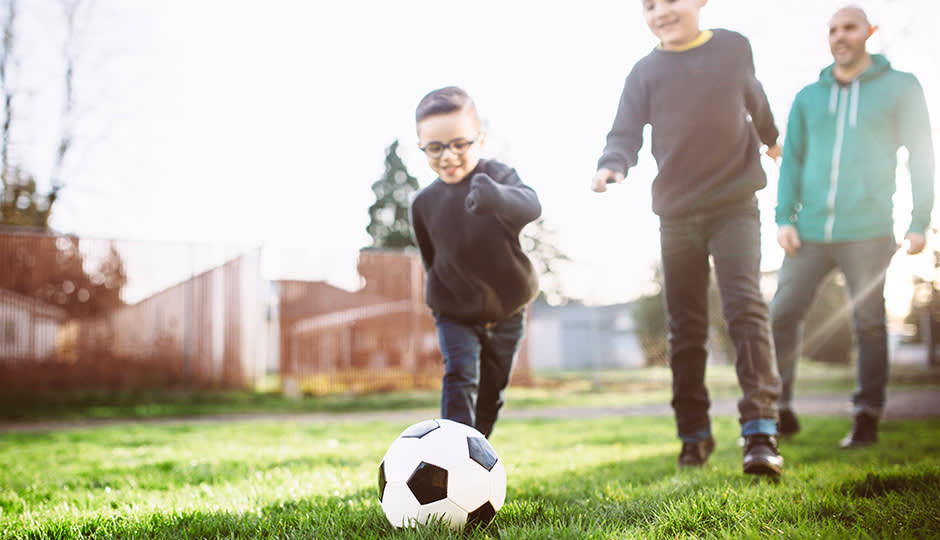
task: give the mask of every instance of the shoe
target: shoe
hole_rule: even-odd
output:
[[[780,409],[777,427],[778,435],[782,437],[788,437],[794,435],[800,431],[800,425],[797,417],[792,409]]]
[[[877,442],[878,438],[877,430],[879,419],[875,416],[863,413],[859,413],[855,417],[852,431],[843,438],[840,442],[841,449],[855,449],[867,447]]]
[[[743,461],[743,471],[747,474],[778,476],[782,473],[783,459],[778,453],[776,437],[766,434],[753,434],[745,437],[745,443]]]
[[[696,467],[704,465],[710,454],[714,451],[715,443],[713,437],[709,436],[708,438],[697,442],[683,442],[678,461],[679,468],[688,467]]]

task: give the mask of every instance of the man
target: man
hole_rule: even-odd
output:
[[[923,251],[933,203],[934,159],[925,96],[915,76],[892,69],[886,57],[866,52],[866,42],[875,30],[862,9],[851,5],[836,11],[829,24],[829,42],[834,63],[822,70],[818,81],[800,90],[790,112],[779,179],[777,208],[778,242],[786,253],[779,275],[778,288],[770,309],[778,366],[784,386],[779,404],[779,434],[792,435],[800,430],[791,404],[804,317],[821,281],[831,271],[841,269],[847,281],[858,348],[857,389],[853,395],[854,429],[840,443],[841,448],[860,448],[876,442],[878,422],[883,412],[888,374],[887,341],[884,293],[885,270],[898,246],[894,237],[892,197],[894,193],[898,147],[908,149],[913,208],[905,239],[909,255]]]

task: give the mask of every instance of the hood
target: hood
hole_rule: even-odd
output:
[[[848,118],[850,127],[856,127],[859,107],[859,86],[861,82],[877,78],[891,70],[890,62],[881,54],[872,54],[870,66],[849,84],[849,99],[847,105]],[[821,71],[819,80],[822,85],[830,88],[829,113],[835,117],[837,113],[838,98],[840,86],[833,76],[834,64],[832,64]]]
[[[858,76],[856,80],[863,81],[875,78],[890,70],[892,65],[885,56],[880,54],[870,54],[872,62],[868,69]],[[838,85],[833,74],[835,65],[831,64],[820,71],[819,81],[827,86]]]

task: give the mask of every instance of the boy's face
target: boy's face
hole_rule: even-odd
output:
[[[477,165],[480,159],[480,152],[486,135],[481,130],[480,123],[473,107],[465,107],[460,111],[427,117],[416,124],[420,147],[424,149],[430,167],[445,183],[456,184],[466,177]],[[432,150],[439,145],[448,145],[438,157]]]
[[[643,11],[647,24],[655,36],[660,39],[664,49],[669,50],[675,50],[695,40],[700,35],[699,22],[699,11],[706,4],[707,0],[642,0]]]
[[[873,30],[865,14],[856,8],[845,8],[835,13],[829,24],[829,43],[831,52],[836,64],[845,67],[855,66],[860,61],[864,59],[866,54],[866,42]]]

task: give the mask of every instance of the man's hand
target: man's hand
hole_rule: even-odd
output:
[[[797,254],[798,251],[801,246],[801,243],[798,232],[795,226],[791,225],[782,225],[778,228],[777,237],[778,243],[784,250],[788,254],[792,256]]]
[[[600,168],[595,174],[592,180],[591,189],[596,192],[606,192],[608,183],[622,183],[626,176],[622,173],[616,172],[606,168]]]
[[[766,149],[765,154],[770,157],[775,161],[779,159],[782,155],[782,150],[778,143]]]
[[[910,232],[905,235],[904,239],[907,241],[907,254],[914,255],[923,251],[926,245],[926,239],[924,235],[917,233]]]

